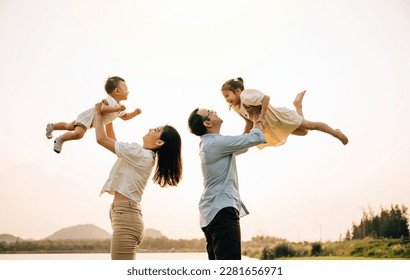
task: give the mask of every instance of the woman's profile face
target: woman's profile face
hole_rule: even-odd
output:
[[[163,126],[159,126],[159,127],[149,129],[147,134],[144,136],[143,137],[143,148],[148,149],[154,150],[159,148],[162,144],[160,144],[164,142],[160,139],[163,129]]]

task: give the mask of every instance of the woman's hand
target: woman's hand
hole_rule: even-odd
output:
[[[99,115],[97,116],[101,117],[101,108],[103,104],[103,102],[99,102],[95,104],[95,116]]]
[[[119,109],[120,107],[119,112],[127,110],[126,109],[126,107],[122,104],[120,104]]]

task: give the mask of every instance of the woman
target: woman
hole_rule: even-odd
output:
[[[143,238],[144,228],[140,204],[143,193],[156,161],[156,166],[153,178],[153,182],[163,187],[168,186],[175,186],[180,182],[182,175],[181,138],[176,129],[168,125],[158,127],[150,130],[143,138],[143,144],[117,142],[115,136],[112,123],[106,125],[104,130],[100,109],[102,102],[95,105],[94,123],[97,143],[117,155],[118,159],[114,165],[106,182],[102,189],[101,194],[107,192],[115,196],[110,211],[110,216],[113,232],[111,240],[111,259],[116,260],[134,259],[137,249]]]

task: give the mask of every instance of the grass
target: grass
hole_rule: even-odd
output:
[[[278,258],[278,260],[324,260],[392,260],[391,258],[387,258],[385,259],[381,258],[367,257],[362,257],[344,256],[309,256],[305,257],[296,257],[282,258]],[[401,260],[398,258],[394,258],[394,260]]]
[[[316,242],[311,243],[305,242],[294,243],[281,239],[266,237],[257,237],[243,244],[243,254],[250,257],[260,259],[280,259],[303,260],[397,260],[410,260],[410,242],[409,238],[392,239],[388,238],[379,239],[369,238],[354,240],[335,242],[324,242],[326,243]]]

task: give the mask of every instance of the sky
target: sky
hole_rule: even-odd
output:
[[[183,180],[178,187],[162,189],[150,181],[143,196],[142,207],[145,228],[155,228],[170,239],[203,238],[199,224],[198,202],[203,189],[198,152],[199,138],[189,133],[187,119],[192,110],[199,107],[216,110],[223,120],[222,135],[237,135],[243,133],[244,123],[227,105],[219,89],[227,79],[242,77],[246,88],[258,89],[268,95],[272,106],[293,108],[293,99],[299,91],[306,90],[303,107],[306,120],[324,122],[343,131],[351,139],[346,146],[327,134],[313,130],[303,137],[290,135],[285,145],[259,150],[255,148],[237,158],[241,197],[251,214],[241,219],[242,239],[249,240],[256,235],[269,235],[293,241],[336,241],[361,220],[363,212],[371,208],[376,212],[396,204],[410,207],[410,131],[407,123],[410,98],[410,1],[361,0],[357,1],[294,0],[288,1],[239,0],[119,1],[46,1],[0,0],[0,93],[3,106],[0,115],[4,122],[0,134],[1,169],[0,178],[0,232],[28,239],[42,239],[65,227],[90,223],[112,232],[108,214],[112,198],[109,194],[98,195],[117,157],[96,143],[94,130],[88,131],[82,140],[66,142],[60,155],[53,151],[53,141],[45,137],[46,123],[75,120],[77,115],[105,97],[104,82],[108,76],[118,75],[126,80],[130,93],[124,104],[129,111],[140,107],[143,114],[129,121],[115,120],[114,125],[118,141],[142,143],[142,137],[150,128],[165,124],[173,125],[181,134],[184,165]]]

